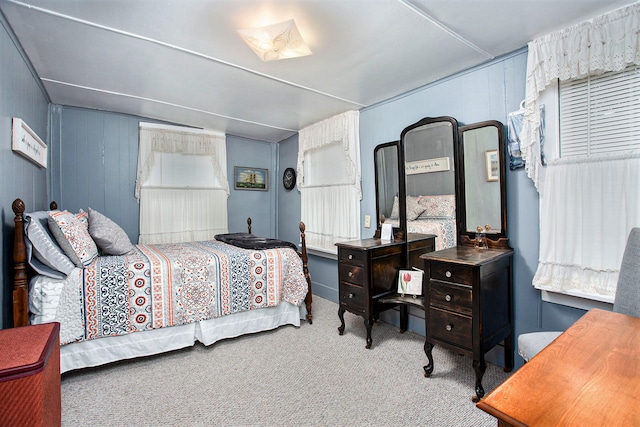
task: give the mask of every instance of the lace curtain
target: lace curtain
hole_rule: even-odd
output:
[[[555,80],[567,80],[599,74],[610,71],[620,71],[632,64],[640,64],[640,43],[638,35],[640,31],[640,2],[631,5],[555,33],[544,36],[529,43],[528,50],[524,120],[520,147],[528,176],[532,179],[536,187],[540,192],[543,172],[541,165],[541,156],[539,136],[540,116],[536,113],[539,109],[538,101],[541,92]]]
[[[140,204],[140,230],[139,243],[148,244],[209,240],[217,234],[227,232],[227,198],[230,193],[226,176],[226,140],[224,134],[194,129],[146,124],[141,124],[137,176],[135,190],[135,194]],[[174,156],[201,156],[209,159],[209,162],[194,162],[193,167],[180,175],[178,165],[180,160]]]
[[[610,71],[620,71],[632,64],[640,64],[640,4],[636,3],[569,28],[540,38],[529,43],[524,120],[521,142],[522,156],[528,176],[532,179],[540,195],[540,246],[539,265],[532,283],[537,288],[612,302],[616,287],[619,269],[628,233],[632,227],[640,225],[640,198],[637,189],[640,182],[640,160],[637,153],[558,159],[554,149],[545,150],[547,166],[542,167],[539,135],[540,119],[538,101],[544,89],[556,82],[601,74]]]
[[[301,193],[301,217],[307,227],[305,232],[308,246],[335,252],[335,243],[339,241],[358,239],[360,234],[360,201],[362,197],[361,188],[359,127],[359,111],[350,111],[328,119],[303,129],[299,133],[299,147],[297,167],[298,187]],[[335,158],[313,167],[316,171],[321,170],[328,173],[319,173],[309,174],[310,162],[314,160],[314,155],[319,155],[324,148],[337,143],[343,148],[337,155],[342,158]]]
[[[622,155],[602,155],[592,158],[572,158],[557,160],[548,166],[541,195],[540,222],[540,259],[533,283],[536,288],[566,293],[577,292],[583,296],[613,302],[619,270],[629,230],[640,225],[640,153]]]

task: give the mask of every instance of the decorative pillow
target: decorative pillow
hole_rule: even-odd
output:
[[[419,215],[425,211],[425,207],[421,206],[419,203],[420,196],[407,196],[407,206],[406,210],[407,220],[413,220],[417,219]],[[391,214],[390,219],[399,219],[399,203],[398,196],[395,196]]]
[[[454,219],[456,211],[455,195],[440,195],[436,196],[422,196],[419,201],[420,205],[424,207],[424,211],[420,217],[423,218],[447,218]]]
[[[88,231],[87,212],[81,211],[76,215],[66,211],[49,212],[48,224],[50,229],[56,240],[65,253],[76,266],[81,268],[91,263],[98,254],[98,250]]]
[[[411,221],[416,219],[425,211],[425,207],[420,204],[420,196],[407,196],[407,220]]]
[[[97,245],[104,254],[111,255],[123,255],[135,249],[129,238],[122,228],[110,219],[97,211],[89,208],[89,233]]]
[[[25,228],[27,256],[28,261],[31,267],[38,273],[52,278],[61,279],[65,278],[75,267],[73,263],[57,243],[48,226],[48,211],[39,211],[25,214]]]

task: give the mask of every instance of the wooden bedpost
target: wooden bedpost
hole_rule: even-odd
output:
[[[13,304],[13,326],[16,327],[28,325],[28,309],[27,290],[28,284],[26,266],[27,258],[24,231],[24,216],[25,206],[23,201],[18,198],[12,203],[12,209],[15,215],[14,221],[15,225],[14,234],[13,257],[14,265]]]
[[[248,217],[247,220],[248,233],[251,234],[252,232],[252,221],[250,217]]]
[[[312,325],[312,283],[309,272],[308,265],[308,257],[306,245],[306,240],[305,231],[306,227],[303,221],[301,221],[299,226],[301,238],[301,256],[305,278],[308,284],[308,292],[305,298],[305,302],[307,313],[307,321]]]

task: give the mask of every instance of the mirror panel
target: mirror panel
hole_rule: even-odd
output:
[[[453,117],[439,117],[437,118],[425,118],[403,130],[400,142],[400,162],[403,166],[403,174],[400,184],[400,200],[405,200],[400,205],[401,226],[406,233],[436,234],[436,249],[443,249],[457,245],[456,216],[456,177],[458,125]]]
[[[459,207],[460,219],[459,223],[460,231],[474,240],[477,227],[482,226],[489,240],[495,240],[506,237],[506,210],[505,161],[503,135],[503,127],[501,123],[496,121],[487,121],[459,127],[462,166],[461,171],[460,200]],[[491,226],[488,230],[485,225]]]
[[[383,216],[386,222],[394,222],[396,227],[398,226],[399,215],[397,202],[395,208],[396,212],[393,212],[394,208],[394,201],[396,201],[399,191],[399,141],[395,141],[378,145],[374,150],[374,162],[376,201],[376,213],[377,229],[381,229],[381,217]]]

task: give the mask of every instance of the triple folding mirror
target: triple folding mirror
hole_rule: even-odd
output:
[[[436,250],[462,245],[473,245],[479,228],[485,234],[489,247],[507,246],[505,165],[503,125],[496,121],[489,121],[462,126],[452,117],[424,118],[403,130],[399,141],[379,145],[374,151],[378,233],[382,222],[391,223],[400,237],[412,233],[431,234],[436,235]]]

